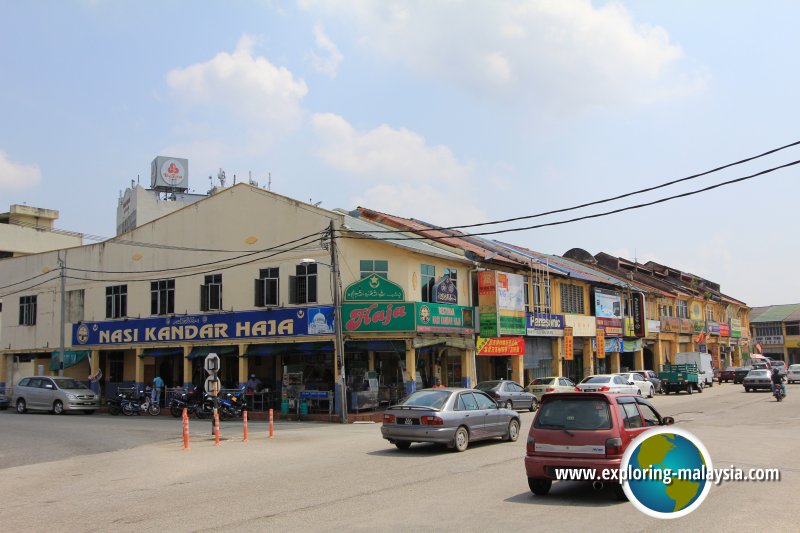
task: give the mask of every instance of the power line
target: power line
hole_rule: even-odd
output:
[[[50,274],[52,273],[53,269],[47,271],[18,282],[12,283],[4,286],[0,286],[0,290],[8,288],[17,285],[28,282],[45,275]]]
[[[60,274],[56,271],[56,275],[39,283],[20,289],[13,291],[0,295],[0,299],[7,297],[11,295],[21,293],[40,286],[60,278]]]
[[[476,233],[466,233],[459,235],[406,237],[393,237],[384,239],[390,241],[413,240],[439,240],[500,234],[567,224],[584,220],[602,217],[623,212],[642,208],[702,193],[725,186],[741,182],[779,170],[800,164],[800,159],[786,164],[764,170],[754,174],[730,180],[687,192],[644,203],[595,214],[583,216],[565,220],[523,227]],[[430,227],[422,229],[397,229],[392,232],[396,233],[399,231],[408,232],[436,231],[449,228]],[[342,233],[339,238],[360,239],[376,239],[379,237],[350,235]],[[366,230],[359,230],[359,233],[369,234],[374,233],[384,233],[383,229],[374,231]]]
[[[534,214],[499,220],[479,223],[433,228],[439,230],[452,230],[479,227],[499,224],[534,218],[571,211],[605,203],[656,190],[711,174],[719,171],[764,157],[795,146],[800,145],[800,140],[768,151],[763,153],[717,167],[713,169],[646,188],[595,201],[573,206]],[[377,230],[367,232],[372,234],[397,232],[395,230]],[[472,235],[492,234],[490,233],[476,233]]]

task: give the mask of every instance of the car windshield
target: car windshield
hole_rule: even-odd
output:
[[[61,389],[87,389],[88,387],[81,382],[71,378],[54,378],[56,385]]]
[[[774,361],[771,363],[773,367],[779,367],[785,366],[785,365],[784,361]]]
[[[475,388],[482,391],[489,391],[497,389],[501,383],[500,381],[488,381],[486,382],[482,382],[478,384]]]
[[[547,429],[590,430],[608,429],[612,428],[608,402],[597,399],[583,399],[572,398],[568,399],[560,399],[544,402],[534,423],[534,428]]]
[[[427,390],[416,391],[403,400],[399,405],[408,406],[413,406],[428,407],[436,409],[440,409],[446,402],[451,393],[450,391],[442,390],[435,390],[433,391]]]
[[[769,372],[766,370],[753,370],[749,372],[749,376],[752,377],[764,377],[769,375]]]
[[[586,378],[585,378],[580,382],[582,383],[606,383],[610,381],[612,379],[608,376],[590,376]]]
[[[800,370],[800,364],[794,364],[789,366],[789,370]]]
[[[537,378],[533,380],[532,385],[548,385],[553,383],[554,382],[554,378]]]

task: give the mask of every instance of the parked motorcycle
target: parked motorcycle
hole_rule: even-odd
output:
[[[124,396],[123,394],[117,394],[117,396],[113,398],[108,398],[106,401],[108,408],[109,414],[116,416],[122,413],[121,401]]]
[[[785,398],[786,394],[785,393],[782,385],[780,384],[773,384],[773,394],[777,401],[781,402],[783,398]]]
[[[227,393],[219,397],[219,412],[221,420],[226,420],[234,418],[241,418],[244,410],[246,410],[246,404],[244,396],[244,390],[241,390],[236,393]]]
[[[173,417],[178,418],[182,416],[183,409],[186,408],[188,415],[192,415],[196,410],[202,399],[202,391],[195,387],[194,389],[174,395],[170,403],[170,412]]]
[[[143,413],[147,413],[153,416],[159,415],[160,411],[160,406],[156,403],[152,403],[150,396],[141,391],[139,391],[138,397],[134,399],[128,398],[121,394],[118,395],[122,412],[125,416],[139,415]]]

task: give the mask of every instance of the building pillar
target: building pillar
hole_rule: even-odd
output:
[[[143,389],[144,385],[144,361],[143,357],[144,349],[142,348],[135,348],[135,385],[138,390]]]
[[[524,355],[517,355],[511,357],[512,369],[512,381],[522,385],[524,388]]]
[[[96,375],[100,369],[100,350],[90,350],[90,365],[92,374]],[[4,377],[4,373],[0,372],[0,381]]]
[[[644,370],[644,351],[645,350],[641,349],[634,352],[634,370]]]
[[[6,385],[9,381],[8,371],[10,367],[8,363],[8,359],[14,356],[6,354],[2,354],[0,357],[0,391],[5,392]]]
[[[369,351],[368,352],[368,370],[370,371],[374,371],[375,369],[375,352],[371,350]]]
[[[465,388],[470,388],[477,383],[476,378],[475,358],[476,356],[474,347],[470,347],[462,351],[461,360],[462,371],[461,386]]]
[[[188,359],[192,348],[190,345],[184,345],[183,350],[183,387],[187,390],[191,390],[192,386],[192,360]]]
[[[416,388],[416,352],[411,341],[406,339],[406,352],[405,356],[406,372],[406,379],[405,386],[407,395],[414,392]]]
[[[657,372],[661,369],[661,367],[664,363],[664,351],[662,343],[660,339],[657,339],[655,343],[653,348],[654,354],[654,364],[655,368],[651,369]]]
[[[239,388],[245,387],[249,377],[249,359],[246,355],[248,346],[247,344],[238,344],[238,368]]]
[[[593,366],[594,358],[594,350],[592,344],[592,338],[587,337],[583,339],[583,377],[590,376],[594,374],[594,364]]]
[[[788,348],[784,343],[784,349],[783,347],[784,355],[784,359],[783,359],[786,363],[786,368],[788,368],[789,364],[789,353]]]
[[[551,342],[552,352],[551,370],[552,376],[561,377],[562,375],[562,360],[564,356],[562,352],[563,350],[563,338],[554,338]]]
[[[609,357],[609,370],[612,374],[620,372],[620,352],[610,352],[606,355]]]

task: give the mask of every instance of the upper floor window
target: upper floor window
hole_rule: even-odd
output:
[[[800,322],[794,321],[796,322],[786,322],[785,324],[786,336],[791,335],[795,336],[800,335]]]
[[[676,316],[680,318],[689,318],[689,313],[688,302],[684,300],[677,300],[675,310]]]
[[[710,305],[706,305],[705,312],[706,320],[713,321],[715,320],[714,315],[714,308]]]
[[[771,323],[763,323],[757,324],[753,326],[756,337],[775,336],[783,335],[781,322],[773,322]]]
[[[548,276],[536,276],[533,278],[534,282],[534,298],[533,303],[535,312],[544,313],[549,313],[551,309],[551,293],[550,280]]]
[[[37,298],[36,294],[31,296],[24,296],[20,297],[19,318],[19,325],[36,325],[37,303]]]
[[[360,278],[363,279],[372,275],[375,274],[385,279],[388,279],[388,261],[384,260],[360,260]]]
[[[317,303],[317,263],[304,263],[296,266],[296,276],[289,276],[289,281],[290,303],[294,304]]]
[[[561,284],[560,288],[561,298],[561,311],[564,313],[583,314],[585,313],[584,300],[584,291],[582,286],[566,284]]]
[[[165,315],[174,313],[175,295],[175,279],[166,279],[151,282],[151,315]]]
[[[659,317],[673,317],[673,308],[671,305],[660,303],[658,307],[658,313]]]
[[[115,286],[106,287],[106,318],[121,318],[127,316],[127,285],[119,285]]]
[[[264,268],[259,270],[259,278],[255,280],[255,307],[273,306],[277,306],[279,301],[278,297],[279,293],[279,268]]]
[[[431,265],[422,264],[420,268],[421,276],[421,302],[433,302],[433,289],[435,282],[435,267]]]
[[[205,283],[200,287],[201,291],[201,302],[200,307],[202,311],[222,310],[222,274],[205,275]]]
[[[526,277],[524,279],[524,308],[526,312],[531,312],[530,297],[530,278]]]

